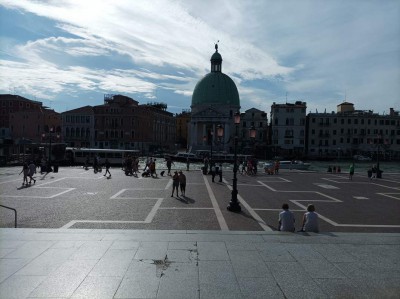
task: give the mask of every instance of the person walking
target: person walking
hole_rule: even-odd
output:
[[[98,171],[98,160],[96,155],[93,160],[93,169],[94,173],[97,173]]]
[[[212,162],[210,169],[210,170],[212,177],[212,182],[216,182],[214,181],[215,179],[216,171],[216,167]]]
[[[302,230],[304,232],[313,232],[317,233],[319,232],[319,228],[318,221],[319,218],[317,213],[315,213],[315,207],[313,204],[309,204],[307,208],[307,212],[303,215]]]
[[[179,175],[179,180],[181,195],[184,196],[185,196],[186,188],[186,177],[183,173],[182,170],[180,170]]]
[[[172,161],[170,157],[169,157],[166,159],[166,163],[168,171],[167,175],[171,176],[171,169],[173,163],[175,165]]]
[[[187,171],[189,171],[190,161],[189,157],[187,157],[186,165]]]
[[[108,172],[110,178],[111,176],[111,174],[109,170],[110,168],[110,163],[108,159],[106,158],[105,162],[105,166],[106,170],[104,176],[106,176]]]
[[[84,168],[86,170],[88,170],[89,166],[89,156],[86,156],[86,158]]]
[[[149,169],[150,169],[150,171],[151,177],[155,177],[153,176],[157,177],[156,168],[156,159],[152,160],[154,161],[151,161]]]
[[[172,197],[174,196],[174,192],[176,189],[176,196],[179,197],[178,191],[179,185],[179,176],[177,171],[175,171],[174,175],[172,177],[173,182],[172,186],[173,186],[171,198]]]
[[[27,177],[29,173],[29,168],[27,163],[26,161],[23,165],[23,167],[19,175],[22,173],[23,173],[23,181],[22,186],[26,185],[27,186],[28,186],[28,182]]]
[[[222,182],[222,163],[220,163],[219,166],[219,172],[218,170],[219,178],[219,182]]]
[[[377,169],[376,165],[373,165],[371,169],[372,174],[370,179],[372,180],[372,179],[377,177]]]
[[[354,164],[353,162],[350,166],[349,171],[349,180],[352,180],[354,173],[354,168],[355,170]]]
[[[36,181],[33,177],[33,176],[36,172],[36,166],[33,161],[31,161],[28,167],[29,169],[28,175],[30,179],[29,183],[30,185],[33,179],[34,183],[35,185]]]
[[[289,205],[286,203],[285,202],[282,206],[283,211],[279,213],[279,223],[278,230],[281,231],[294,232],[295,230],[295,219],[293,214],[289,209]]]

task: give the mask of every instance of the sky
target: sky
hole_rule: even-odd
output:
[[[141,104],[152,102],[165,102],[170,112],[177,113],[190,108],[192,93],[197,82],[210,71],[210,59],[216,42],[223,59],[222,71],[233,79],[238,89],[242,112],[253,107],[269,113],[273,103],[307,101],[307,112],[336,112],[337,105],[345,101],[352,102],[357,110],[372,110],[378,114],[388,113],[390,107],[400,111],[400,0],[337,0],[333,1],[313,0],[251,0],[192,0],[188,1],[130,0],[50,0],[46,1],[0,0],[0,93],[17,94],[33,100],[41,101],[44,105],[61,112],[87,105],[101,105],[105,94],[121,94],[132,97]]]

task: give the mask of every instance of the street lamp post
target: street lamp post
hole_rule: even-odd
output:
[[[249,134],[250,132],[250,137],[253,147],[253,153],[255,157],[254,141],[255,141],[256,134],[256,130],[253,124],[250,128]]]
[[[382,143],[382,136],[380,135],[378,135],[377,146],[377,178],[381,178],[380,164],[379,157],[380,151],[380,147]]]
[[[234,116],[235,129],[234,148],[234,157],[233,178],[233,188],[231,194],[231,200],[227,208],[229,211],[238,213],[241,212],[241,207],[238,201],[237,196],[238,192],[237,187],[237,152],[238,132],[238,126],[240,122],[240,113],[236,112]]]
[[[54,130],[53,126],[52,128],[51,126],[49,130],[49,135],[47,137],[49,141],[49,152],[48,163],[47,172],[51,169],[51,165],[52,145],[52,141]],[[45,139],[47,134],[43,133],[42,136],[43,139]],[[60,137],[58,133],[57,135],[57,140]]]

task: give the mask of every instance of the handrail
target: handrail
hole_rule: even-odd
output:
[[[16,209],[2,205],[0,203],[0,206],[5,208],[8,209],[13,210],[15,214],[15,228],[17,228],[17,213]]]

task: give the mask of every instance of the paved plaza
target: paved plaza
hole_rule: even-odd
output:
[[[385,174],[383,179],[370,181],[364,174],[356,174],[351,182],[346,173],[340,174],[288,171],[272,176],[260,173],[256,176],[238,175],[239,200],[243,211],[237,214],[226,210],[231,197],[232,172],[225,170],[222,182],[214,182],[197,170],[185,172],[188,182],[186,196],[171,197],[172,183],[170,177],[146,178],[126,177],[121,169],[113,168],[111,179],[77,167],[62,167],[57,174],[37,175],[35,184],[23,188],[19,168],[0,168],[0,204],[17,210],[17,229],[14,228],[14,211],[0,208],[0,298],[248,298],[400,298],[400,174]],[[313,202],[320,217],[320,233],[287,233],[276,231],[279,211],[285,201],[296,215],[296,229],[300,229],[301,218],[308,204]]]
[[[255,176],[238,175],[239,200],[243,211],[239,214],[229,212],[226,208],[231,198],[232,171],[224,171],[222,183],[217,177],[214,184],[209,176],[205,176],[198,170],[184,171],[187,177],[187,196],[171,197],[172,181],[170,176],[159,176],[155,178],[148,178],[125,176],[120,168],[112,168],[112,178],[105,178],[102,173],[97,173],[77,167],[62,167],[58,173],[38,174],[36,183],[26,187],[21,186],[22,176],[18,175],[20,168],[0,168],[0,204],[17,209],[18,227],[24,228],[70,228],[121,229],[182,230],[260,231],[276,230],[278,214],[283,203],[288,203],[296,218],[296,229],[300,229],[301,220],[308,204],[314,204],[320,217],[320,231],[325,232],[400,232],[400,174],[385,174],[384,179],[369,180],[365,174],[356,175],[350,182],[346,173],[336,174],[281,170],[279,175],[270,175],[260,172]],[[1,209],[0,227],[14,227],[14,215],[11,210]]]

